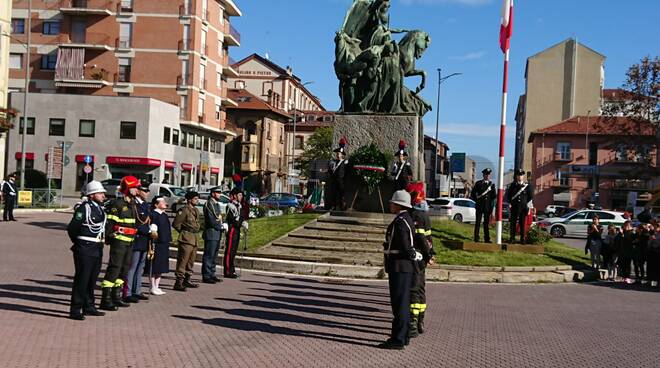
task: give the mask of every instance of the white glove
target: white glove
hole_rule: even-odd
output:
[[[159,232],[158,231],[158,226],[155,224],[151,224],[150,227],[150,232],[155,233]]]
[[[228,230],[228,224],[226,223],[222,223],[222,225],[221,225],[224,231],[227,232]]]
[[[241,226],[246,230],[250,229],[249,228],[248,222],[247,221],[243,221],[242,225]]]
[[[420,252],[416,251],[415,252],[415,256],[414,261],[421,261],[423,260],[423,256]]]
[[[532,209],[533,207],[533,203],[531,200],[527,202],[527,207],[528,209]]]

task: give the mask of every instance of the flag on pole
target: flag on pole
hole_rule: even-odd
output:
[[[500,40],[500,46],[501,50],[505,53],[509,49],[510,39],[512,34],[513,26],[513,0],[503,0],[503,4],[501,14]]]

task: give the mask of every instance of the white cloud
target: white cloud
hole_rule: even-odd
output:
[[[470,52],[464,55],[458,56],[453,56],[449,58],[453,60],[466,61],[477,60],[482,58],[486,55],[486,51],[476,51],[474,52]]]
[[[449,4],[455,4],[471,6],[477,6],[484,5],[492,3],[493,0],[400,0],[401,3],[405,5],[426,5]]]
[[[499,137],[500,131],[500,127],[499,123],[492,123],[487,125],[483,124],[467,123],[446,123],[440,122],[439,127],[439,139],[442,140],[442,135],[466,136],[481,137],[491,137],[495,138]],[[435,134],[435,127],[433,123],[427,123],[425,127],[425,134],[433,137]],[[506,133],[507,137],[515,137],[515,125],[507,125],[507,129]]]

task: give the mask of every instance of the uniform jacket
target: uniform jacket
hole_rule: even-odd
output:
[[[411,216],[413,220],[415,233],[414,236],[414,246],[415,250],[421,253],[424,260],[416,262],[419,270],[424,269],[428,263],[435,254],[433,247],[432,238],[431,222],[427,212],[419,209],[413,209],[411,212]]]
[[[227,207],[227,216],[226,221],[229,227],[237,227],[241,226],[244,220],[243,214],[242,207],[240,203],[235,201],[231,201]]]
[[[344,186],[344,177],[345,179],[347,169],[346,168],[348,164],[348,160],[345,159],[341,160],[332,160],[330,163],[330,172],[334,183],[342,190]]]
[[[635,254],[634,243],[636,239],[636,234],[632,231],[625,231],[619,235],[620,239],[620,257],[627,259],[632,259]]]
[[[412,273],[416,270],[412,261],[415,257],[414,240],[414,225],[412,217],[408,211],[401,211],[390,224],[387,229],[386,236],[386,242],[384,243],[385,253],[385,271],[389,273],[393,272]]]
[[[194,246],[198,246],[197,234],[200,230],[199,215],[199,211],[193,206],[188,204],[179,210],[172,225],[179,233],[179,243],[189,244]]]
[[[76,207],[74,214],[67,228],[68,235],[73,244],[71,250],[77,255],[99,258],[102,258],[103,245],[105,230],[104,223],[106,220],[106,215],[101,206],[94,202],[85,201]],[[96,242],[86,240],[78,239],[79,236],[83,237],[100,239]]]
[[[512,208],[520,209],[527,207],[528,202],[532,201],[533,196],[533,192],[530,183],[521,183],[515,182],[510,184],[507,190],[506,197],[508,202]]]
[[[391,174],[397,185],[396,184],[397,189],[404,189],[409,181],[413,175],[412,168],[410,162],[406,160],[402,163],[397,161],[393,165],[392,169]]]
[[[17,188],[15,184],[16,183],[12,183],[9,181],[4,181],[2,185],[2,192],[5,197],[9,196],[16,197],[18,192]]]
[[[140,202],[136,201],[134,203],[134,209],[137,213],[136,217],[137,221],[136,224],[138,233],[136,234],[133,246],[134,251],[148,251],[150,224],[150,205],[144,201]]]
[[[152,224],[155,224],[158,228],[158,238],[154,240],[154,243],[160,244],[161,243],[168,244],[168,247],[172,240],[172,236],[171,227],[167,213],[159,213],[155,211],[151,211],[150,216]]]
[[[205,229],[203,233],[203,239],[211,241],[218,241],[221,239],[222,225],[222,215],[220,206],[219,202],[212,198],[209,198],[205,204],[203,208],[204,219],[205,223]]]
[[[127,202],[125,198],[121,197],[110,202],[107,208],[107,219],[105,232],[106,236],[106,242],[112,244],[121,243],[125,245],[130,245],[134,240],[134,235],[122,234],[120,228],[136,229],[136,223],[135,215],[131,203]]]
[[[497,193],[495,188],[495,184],[491,181],[486,181],[482,179],[476,182],[471,192],[471,199],[476,202],[476,209],[482,212],[488,213],[492,212]]]

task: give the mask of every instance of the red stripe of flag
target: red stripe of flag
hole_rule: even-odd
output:
[[[509,49],[510,39],[512,34],[513,26],[513,0],[503,0],[502,15],[500,30],[500,37],[499,41],[501,50],[505,53]]]

